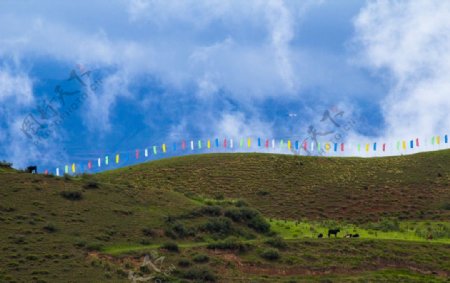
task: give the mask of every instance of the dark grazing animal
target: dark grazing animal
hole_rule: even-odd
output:
[[[337,235],[340,231],[340,229],[329,229],[328,232],[328,237],[329,239],[330,235],[335,235],[336,238],[337,236]]]
[[[323,234],[321,232],[318,236],[318,238],[323,238]]]
[[[29,166],[26,168],[26,172],[29,173],[33,173],[33,171],[36,175],[37,173],[37,166]]]
[[[351,237],[355,238],[359,238],[359,234],[353,234]]]

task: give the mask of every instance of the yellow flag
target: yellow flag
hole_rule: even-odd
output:
[[[163,144],[162,147],[163,153],[167,152],[166,151],[166,144]]]
[[[403,141],[402,143],[402,147],[405,151],[406,149],[406,141]]]
[[[366,152],[370,151],[369,150],[370,145],[368,144],[366,144]]]
[[[437,136],[436,138],[436,142],[439,146],[440,142],[440,136]]]
[[[211,142],[208,138],[207,144],[207,148],[210,149],[211,147]]]
[[[251,146],[251,138],[248,138],[248,141],[247,141],[249,149]]]
[[[76,169],[74,162],[72,165],[72,172],[75,173]]]
[[[119,163],[119,154],[117,154],[116,157],[116,163]]]
[[[326,143],[325,146],[326,151],[328,152],[330,149],[330,144],[328,143]]]
[[[288,139],[287,144],[288,149],[291,149],[291,141],[289,140]]]

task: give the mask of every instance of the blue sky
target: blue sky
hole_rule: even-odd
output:
[[[159,144],[191,139],[255,137],[307,137],[308,126],[314,125],[323,132],[331,126],[320,122],[323,112],[328,109],[339,109],[345,112],[343,119],[357,121],[344,140],[377,141],[430,136],[445,133],[450,127],[449,108],[450,38],[450,5],[444,1],[218,1],[126,0],[108,1],[22,1],[0,0],[0,159],[10,160],[18,167],[34,164],[50,168],[71,162],[81,162],[117,152],[129,152],[131,156],[135,149]],[[53,118],[44,119],[38,110],[39,106],[51,105],[50,112],[60,117],[74,102],[77,106],[56,126]],[[42,127],[38,134],[34,131],[31,139],[23,131],[24,121],[30,121],[30,114]],[[65,96],[65,106],[57,97],[56,86],[64,91],[77,93]],[[88,71],[82,78],[85,86],[68,79],[72,71],[79,76]]]

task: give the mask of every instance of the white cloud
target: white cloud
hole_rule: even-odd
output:
[[[417,136],[430,137],[437,134],[443,134],[450,129],[450,77],[450,20],[450,1],[436,1],[377,1],[369,3],[360,13],[355,20],[356,36],[357,42],[362,49],[360,54],[361,62],[382,75],[391,86],[391,91],[383,103],[383,110],[387,125],[385,136],[390,137],[404,138]]]

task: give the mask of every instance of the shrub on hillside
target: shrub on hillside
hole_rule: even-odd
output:
[[[273,247],[282,249],[287,248],[288,245],[287,244],[283,238],[279,236],[274,236],[276,237],[269,238],[269,239],[265,241],[265,243]]]
[[[77,201],[82,199],[82,193],[78,191],[63,191],[59,194],[64,198],[73,201]]]
[[[239,208],[230,208],[225,211],[224,215],[229,218],[236,222],[246,223],[248,227],[249,227],[260,233],[266,233],[270,231],[270,225],[262,216],[258,211],[250,208],[244,207]]]
[[[172,252],[179,252],[179,248],[177,244],[174,242],[168,242],[164,243],[161,247],[162,248]]]
[[[213,273],[208,269],[204,268],[198,269],[200,268],[194,268],[181,273],[181,278],[192,280],[196,282],[216,282],[217,279],[214,273]]]
[[[94,181],[90,180],[92,181],[88,181],[83,187],[86,189],[98,189],[100,186],[98,182]]]
[[[234,237],[230,237],[224,240],[215,242],[208,244],[207,248],[209,249],[230,250],[234,250],[242,252],[248,251],[249,250],[251,246],[249,244],[241,242],[240,240]]]
[[[273,261],[274,260],[276,260],[280,258],[280,254],[279,254],[278,250],[271,248],[267,249],[265,249],[265,250],[261,252],[260,256],[265,259]]]
[[[232,233],[232,225],[231,220],[225,217],[216,217],[218,218],[214,218],[208,219],[208,220],[205,224],[201,226],[201,230],[211,233],[215,233],[224,235],[228,235]]]
[[[198,254],[193,257],[193,261],[197,263],[205,263],[209,261],[209,257],[206,255],[202,254]]]
[[[171,238],[173,239],[180,238],[184,238],[195,235],[195,231],[184,226],[184,224],[180,222],[175,222],[171,224],[164,230],[166,236]]]

